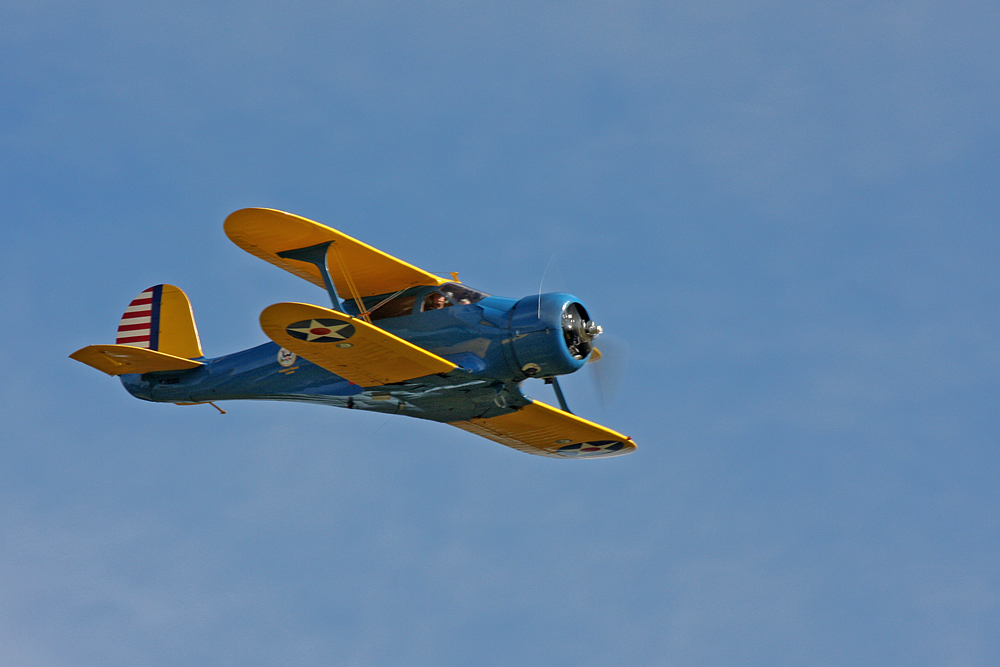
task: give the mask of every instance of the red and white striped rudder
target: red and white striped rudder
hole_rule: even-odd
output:
[[[128,345],[150,349],[158,349],[158,337],[153,337],[154,329],[158,335],[159,329],[158,325],[160,306],[162,295],[162,284],[154,287],[149,288],[133,299],[124,313],[118,328],[116,344]],[[157,327],[153,325],[154,313],[157,320]]]
[[[172,285],[163,284],[150,287],[138,295],[127,307],[118,326],[116,344],[155,350],[190,359],[203,357],[199,339],[189,301],[183,291]]]

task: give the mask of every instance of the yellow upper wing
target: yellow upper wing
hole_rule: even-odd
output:
[[[234,243],[251,254],[282,268],[321,287],[325,287],[322,276],[316,266],[307,262],[279,257],[279,253],[310,247],[330,242],[327,259],[330,275],[341,298],[353,298],[355,293],[362,297],[392,293],[412,286],[437,286],[448,281],[391,256],[334,229],[299,216],[271,209],[247,208],[232,213],[225,221],[225,232]]]
[[[454,426],[524,452],[537,455],[560,458],[595,458],[617,456],[630,453],[636,449],[636,444],[630,438],[612,430],[540,402],[534,401],[512,413],[491,418],[452,422]]]
[[[400,382],[418,377],[449,372],[457,368],[452,362],[416,346],[386,331],[340,312],[313,305],[298,303],[280,303],[267,307],[260,316],[261,328],[274,342],[331,372],[361,386],[376,386]]]

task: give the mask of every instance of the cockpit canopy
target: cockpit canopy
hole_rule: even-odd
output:
[[[407,290],[403,293],[367,299],[365,304],[369,309],[371,320],[378,320],[406,316],[418,312],[471,304],[475,303],[489,296],[487,293],[456,283],[445,283],[429,293],[425,293],[425,288]],[[419,308],[416,307],[418,298],[420,301]]]
[[[483,292],[465,286],[457,283],[447,283],[442,285],[435,291],[425,297],[422,310],[435,309],[459,305],[467,305],[475,303],[490,295]],[[428,307],[429,299],[435,306]],[[437,295],[444,296],[444,303],[441,303],[441,298]]]

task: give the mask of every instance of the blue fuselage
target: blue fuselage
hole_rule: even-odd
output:
[[[490,296],[473,303],[458,303],[436,310],[419,311],[425,296],[435,290],[427,287],[408,290],[402,296],[413,297],[414,307],[410,313],[374,321],[377,326],[458,365],[458,369],[446,374],[426,376],[391,385],[367,387],[356,385],[271,342],[236,353],[206,360],[198,369],[120,376],[125,388],[138,398],[157,402],[196,403],[224,400],[290,400],[393,413],[446,422],[504,414],[528,402],[518,388],[527,377],[545,377],[573,372],[586,363],[586,357],[567,345],[564,320],[567,307],[579,302],[570,294],[552,293],[518,299]],[[355,316],[360,312],[354,301],[344,301],[342,311]]]

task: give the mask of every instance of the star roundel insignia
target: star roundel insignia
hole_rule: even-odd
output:
[[[556,453],[564,457],[573,458],[597,457],[611,454],[620,450],[626,445],[623,441],[599,441],[576,443],[559,448]]]
[[[341,341],[351,337],[355,331],[353,325],[334,319],[312,319],[294,323],[286,327],[286,332],[292,337],[309,342],[320,342],[320,343]]]

